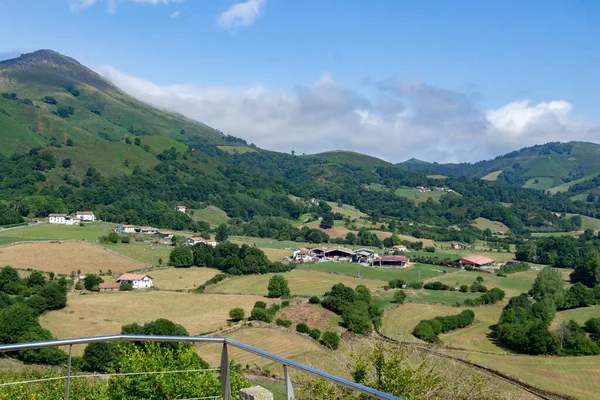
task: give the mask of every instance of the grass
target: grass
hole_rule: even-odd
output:
[[[446,267],[442,267],[419,264],[415,264],[411,267],[401,269],[368,267],[360,266],[360,278],[377,279],[387,281],[394,279],[402,279],[406,281],[417,281],[420,272],[420,279],[422,280],[434,277],[442,276],[444,271],[450,272],[455,270]],[[325,263],[305,264],[297,268],[301,269],[315,271],[319,271],[347,275],[357,277],[358,268],[358,264],[353,263],[349,263],[323,262]]]
[[[277,313],[276,318],[279,318],[292,321],[293,324],[305,323],[313,329],[318,329],[322,332],[329,331],[335,331],[341,333],[346,330],[340,326],[341,317],[319,305],[304,304],[288,306]]]
[[[531,287],[536,276],[532,274],[523,275],[519,274],[511,274],[506,277],[500,277],[493,274],[482,272],[461,270],[457,271],[456,272],[442,276],[438,279],[434,279],[440,281],[448,285],[454,285],[458,286],[463,285],[469,285],[473,283],[477,277],[481,277],[484,279],[483,284],[489,289],[497,287],[505,291],[508,298],[509,297],[516,296],[523,292],[528,291]],[[535,271],[537,276],[537,271]]]
[[[108,223],[89,223],[84,226],[71,226],[52,224],[41,224],[28,227],[4,231],[0,231],[0,241],[4,238],[10,238],[11,242],[34,240],[83,240],[96,243],[99,236],[105,235],[113,229],[117,225]]]
[[[503,170],[497,170],[486,175],[481,178],[483,180],[492,181],[496,181],[498,178],[501,173],[502,175]]]
[[[292,251],[284,249],[276,249],[270,248],[264,247],[266,248],[260,248],[265,254],[269,259],[270,261],[275,262],[279,261],[280,262],[286,257],[290,256],[294,253]]]
[[[553,188],[552,187],[554,183],[554,178],[552,177],[537,177],[527,180],[523,186],[525,188],[543,190],[549,190],[547,189]]]
[[[243,146],[231,146],[223,145],[221,146],[217,146],[220,150],[224,151],[230,154],[238,154],[253,153],[257,151],[249,147]]]
[[[562,311],[557,312],[551,326],[552,329],[556,329],[561,322],[568,322],[569,320],[573,320],[582,325],[590,318],[600,318],[600,306],[590,306],[586,307]]]
[[[595,232],[600,231],[600,219],[590,217],[582,215],[580,215],[580,216],[582,220],[582,225],[581,230],[591,229],[595,231]],[[567,214],[567,217],[570,217],[576,215],[574,214]]]
[[[355,208],[354,206],[343,204],[340,206],[335,202],[327,202],[331,207],[333,213],[339,213],[352,219],[368,219],[369,217],[368,215]]]
[[[548,390],[572,396],[582,400],[596,400],[600,391],[600,356],[572,357],[531,356],[523,355],[499,355],[470,352],[452,351],[451,354],[478,364],[489,367],[526,382]]]
[[[579,179],[559,185],[554,187],[549,190],[551,194],[555,194],[560,192],[564,192],[568,191],[570,187],[576,184],[584,182],[590,180],[594,178],[598,175],[598,173],[594,173],[594,174],[589,175]]]
[[[406,302],[439,304],[452,306],[458,302],[462,303],[467,299],[473,299],[479,296],[479,294],[471,293],[462,293],[457,291],[453,292],[448,291],[422,290],[405,290],[407,297]],[[394,290],[385,291],[373,296],[374,302],[379,308],[384,309],[396,303],[393,300]]]
[[[129,271],[144,268],[144,264],[122,257],[115,253],[94,245],[76,242],[45,242],[41,243],[26,243],[0,248],[0,265],[11,265],[16,268],[26,269],[31,268],[42,271],[69,274],[73,271],[81,270],[82,273],[97,273],[101,270],[105,272],[110,269],[113,273]]]
[[[496,221],[492,221],[485,218],[480,217],[474,220],[476,221],[472,225],[476,227],[481,230],[489,229],[494,233],[502,231],[503,232],[508,232],[510,229],[504,224],[500,222]]]
[[[49,312],[40,318],[41,325],[52,332],[55,337],[64,338],[103,335],[120,333],[122,325],[133,323],[143,323],[162,318],[167,318],[184,326],[192,336],[214,330],[227,325],[229,310],[236,307],[242,307],[248,315],[256,301],[271,301],[260,296],[197,294],[153,291],[133,291],[69,296],[67,307],[61,310]]]
[[[316,295],[320,296],[331,290],[332,286],[338,283],[353,287],[362,284],[370,288],[383,287],[387,282],[379,280],[368,280],[339,275],[330,274],[296,269],[282,275],[287,279],[290,290],[293,295],[309,296]],[[224,281],[209,289],[210,292],[237,293],[246,294],[267,295],[267,288],[269,280],[273,274],[265,274],[261,275],[249,275],[232,278]]]
[[[109,244],[105,246],[109,249],[131,258],[149,265],[160,265],[159,260],[163,259],[163,266],[168,263],[170,252],[174,248],[163,244],[138,242],[133,240],[128,244]]]
[[[153,270],[148,273],[153,277],[153,282],[156,288],[163,289],[186,290],[193,289],[200,285],[204,284],[205,282],[221,272],[219,270],[211,268],[197,268],[168,268]]]
[[[402,187],[395,190],[394,193],[398,196],[408,198],[413,200],[417,202],[421,202],[425,201],[429,198],[431,198],[435,201],[439,201],[441,197],[447,193],[443,191],[438,191],[420,192],[413,188]]]
[[[226,222],[230,219],[225,212],[219,208],[214,206],[210,205],[204,208],[193,210],[194,212],[192,219],[196,221],[204,221],[208,223],[214,227]]]

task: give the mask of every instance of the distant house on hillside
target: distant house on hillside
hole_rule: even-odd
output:
[[[187,239],[186,244],[189,245],[193,246],[201,243],[215,247],[219,243],[215,240],[211,239],[205,239],[201,237],[194,237]]]
[[[117,279],[117,283],[122,284],[131,284],[134,289],[142,289],[149,288],[153,287],[153,283],[152,279],[149,275],[141,274],[126,273]]]
[[[96,220],[95,213],[92,211],[77,211],[76,213],[76,217],[80,219],[82,221],[94,221]]]
[[[461,231],[461,228],[457,225],[451,225],[447,227],[449,230]]]
[[[180,211],[178,212],[186,213],[187,209],[186,206],[181,205],[177,205],[174,209],[176,210],[174,211]]]
[[[120,233],[134,233],[136,232],[135,228],[137,228],[133,225],[120,225],[115,228],[115,232]]]
[[[494,260],[484,256],[478,255],[469,255],[461,258],[459,261],[462,265],[471,265],[475,267],[479,267],[487,265],[494,263]]]
[[[372,262],[373,258],[375,255],[373,251],[369,249],[363,248],[362,248],[353,252],[352,260],[353,262],[364,263],[368,263]]]
[[[406,266],[410,260],[408,257],[404,256],[396,255],[387,256],[375,258],[373,261],[373,266],[387,267],[398,268]]]
[[[50,214],[49,215],[49,223],[52,224],[66,224],[66,218],[69,216],[66,214],[56,214],[52,213]]]
[[[323,257],[326,250],[325,248],[314,248],[310,250],[310,254],[314,257],[318,258],[322,258]]]
[[[174,236],[174,232],[164,230],[160,230],[155,234],[163,238],[169,239],[173,237]]]
[[[467,246],[459,242],[452,242],[451,244],[451,248],[455,250],[459,250],[466,249],[467,247]]]
[[[301,249],[294,251],[292,259],[293,261],[302,263],[305,262],[313,262],[314,260],[313,256],[311,254],[309,249],[305,248],[301,248]]]
[[[81,219],[77,217],[66,216],[65,219],[65,225],[78,225],[81,221]]]
[[[150,226],[140,226],[133,229],[138,233],[150,234],[154,234],[158,232],[158,229]]]
[[[102,291],[119,291],[120,289],[121,284],[120,283],[116,283],[104,282],[99,284],[99,290]]]
[[[407,251],[407,247],[404,245],[394,245],[392,248],[393,252],[394,251],[406,252]]]

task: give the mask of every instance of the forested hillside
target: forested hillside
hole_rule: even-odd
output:
[[[155,109],[127,96],[95,73],[73,60],[51,51],[41,51],[0,63],[0,208],[0,225],[16,224],[24,217],[43,217],[52,212],[73,212],[79,209],[93,209],[101,219],[121,223],[147,224],[176,229],[207,230],[208,226],[174,210],[175,204],[184,203],[189,209],[200,209],[208,205],[218,206],[238,223],[260,217],[269,225],[268,218],[279,217],[289,222],[312,210],[307,199],[314,198],[348,204],[369,215],[374,222],[397,226],[406,222],[405,230],[430,229],[436,225],[446,233],[448,224],[468,225],[477,217],[503,222],[515,233],[525,233],[530,230],[574,230],[580,228],[582,219],[557,217],[552,211],[599,216],[600,202],[573,202],[568,194],[547,195],[541,191],[516,188],[508,183],[458,177],[436,180],[423,171],[412,171],[369,156],[346,152],[330,152],[306,157],[267,151],[199,123]],[[393,193],[399,187],[442,186],[455,192],[446,192],[436,201],[431,199],[418,203]],[[412,226],[413,221],[430,227]],[[575,152],[576,146],[561,150]],[[320,215],[329,218],[330,210]]]

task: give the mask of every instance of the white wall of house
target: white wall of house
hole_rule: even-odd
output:
[[[132,285],[134,289],[138,289],[149,288],[153,287],[153,282],[151,278],[147,276],[140,280],[136,280],[132,281]]]
[[[65,216],[49,216],[49,223],[54,224],[65,224]]]
[[[90,214],[82,213],[78,213],[75,215],[83,221],[95,221],[96,219],[95,215],[94,213]]]

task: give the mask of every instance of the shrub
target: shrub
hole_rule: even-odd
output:
[[[194,260],[194,255],[192,251],[189,246],[179,246],[172,250],[170,254],[169,261],[170,264],[176,267],[189,267],[193,264]]]
[[[474,313],[470,310],[466,310],[457,315],[441,317],[437,317],[431,320],[423,320],[414,328],[413,333],[414,336],[424,341],[431,343],[435,343],[440,341],[438,337],[439,333],[445,333],[457,329],[463,328],[471,324],[474,319]]]
[[[435,247],[433,246],[428,246],[424,248],[424,251],[427,252],[434,253],[435,251]]]
[[[310,296],[309,303],[312,304],[319,304],[321,303],[321,299],[317,296],[312,296],[311,298]]]
[[[267,310],[270,314],[274,316],[281,308],[280,305],[276,304],[272,304]]]
[[[82,282],[77,282],[75,285],[75,290],[83,290],[84,286]]]
[[[42,101],[48,104],[53,104],[51,105],[57,104],[57,103],[56,99],[50,96],[47,96],[43,98]]]
[[[339,346],[340,341],[340,337],[338,336],[336,332],[328,331],[323,333],[323,335],[320,341],[323,346],[329,347],[334,350],[337,350]]]
[[[469,291],[469,289],[468,285],[461,285],[459,289],[460,292],[465,292],[465,293]]]
[[[290,295],[290,291],[287,280],[281,275],[274,275],[269,279],[268,290],[268,297],[274,298],[287,297]]]
[[[422,289],[423,287],[423,283],[421,282],[410,282],[412,283],[408,283],[407,286],[408,288],[417,289]]]
[[[393,298],[395,303],[396,302],[398,304],[403,304],[405,301],[407,296],[406,295],[402,290],[399,290],[395,292]]]
[[[362,302],[356,302],[347,307],[343,312],[342,317],[346,326],[351,332],[361,334],[369,334],[372,330],[372,323],[370,317],[368,304]]]
[[[267,306],[266,302],[260,301],[256,301],[254,305],[254,308],[259,308],[266,309],[267,307]]]
[[[241,308],[234,308],[229,311],[229,316],[232,321],[236,321],[236,322],[241,320],[244,318],[245,314],[244,310]]]
[[[399,279],[392,279],[394,280],[390,280],[388,283],[389,288],[397,288],[401,289],[407,283],[403,280]]]
[[[126,236],[121,236],[121,238],[120,238],[122,243],[126,244],[130,243],[130,237]]]
[[[435,282],[429,282],[424,285],[423,288],[431,290],[440,290],[444,291],[449,290],[449,286],[441,282],[437,281]]]
[[[305,323],[301,323],[296,325],[296,331],[300,333],[304,333],[308,334],[312,331],[311,330]]]
[[[129,283],[123,283],[125,282],[121,283],[120,288],[119,286],[119,291],[132,291],[133,289],[133,285]]]
[[[289,306],[290,303],[289,300],[286,300],[281,303],[281,308],[285,308]]]
[[[584,327],[585,331],[592,334],[600,334],[600,318],[591,318],[585,322]]]
[[[288,328],[290,328],[292,325],[292,321],[288,320],[281,319],[277,319],[276,321],[276,325],[278,326],[282,326]]]
[[[321,335],[321,331],[318,329],[312,329],[311,331],[310,329],[309,335],[315,340],[319,340]]]
[[[471,265],[468,265],[464,266],[465,270],[468,271],[473,271],[474,269],[475,268]]]
[[[272,314],[267,311],[266,309],[262,308],[257,308],[257,307],[252,310],[250,318],[253,320],[263,321],[264,322],[271,323],[273,318]]]

